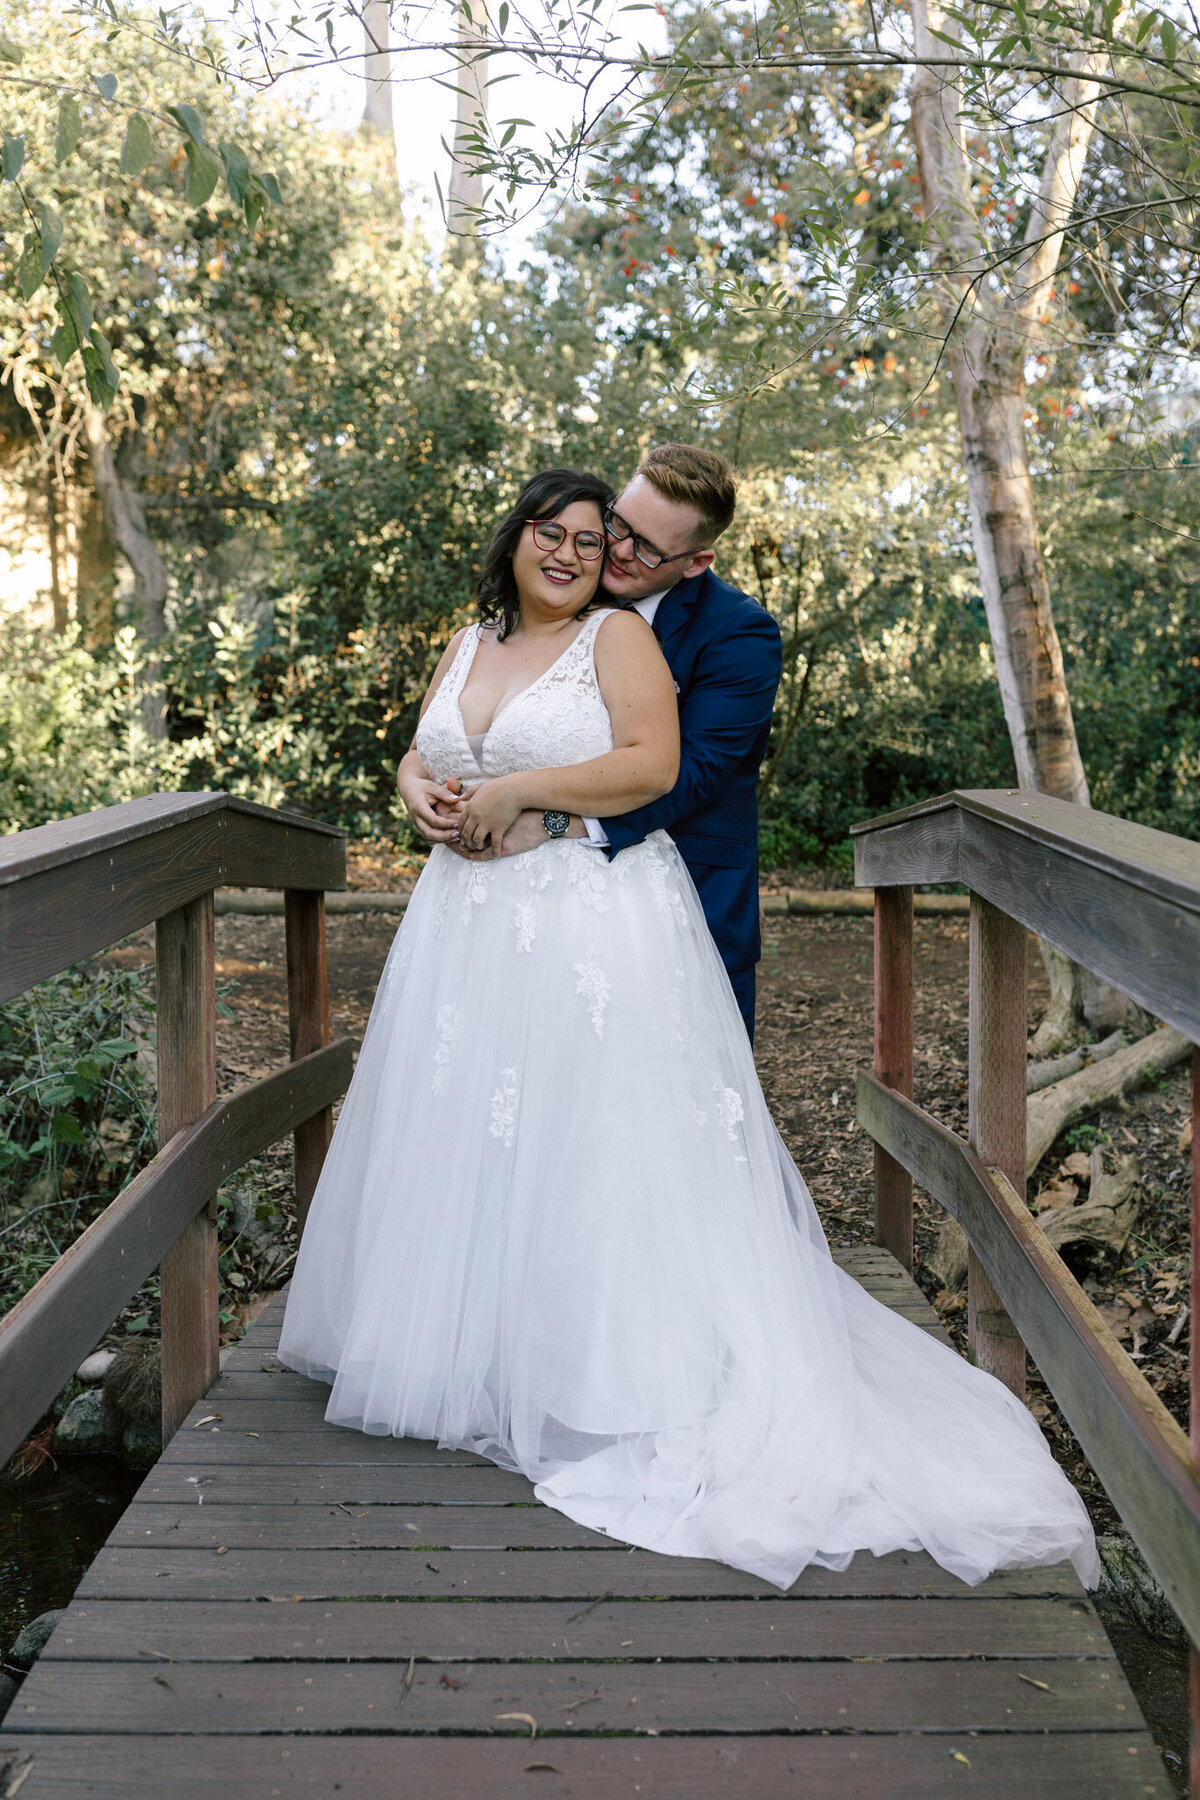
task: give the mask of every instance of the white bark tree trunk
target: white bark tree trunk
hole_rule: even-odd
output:
[[[487,0],[467,0],[458,20],[459,57],[455,130],[446,210],[447,230],[451,237],[475,237],[484,190],[483,177],[471,168],[473,143],[485,132],[487,120],[487,57],[480,47],[488,37],[490,22]]]
[[[1039,342],[1068,217],[1076,196],[1095,119],[1097,60],[1080,53],[1049,139],[1042,174],[1018,257],[996,262],[973,195],[962,124],[963,97],[956,67],[941,62],[958,28],[936,0],[909,0],[919,67],[911,96],[911,125],[959,420],[975,553],[1019,785],[1087,806],[1090,797],[1077,741],[1037,524],[1027,445],[1025,360]],[[1056,951],[1047,952],[1054,1000],[1035,1042],[1042,1053],[1069,1038],[1080,1014],[1096,1025],[1115,1022],[1129,1010],[1120,996],[1080,970],[1066,980],[1070,966]]]
[[[366,0],[363,10],[365,97],[361,129],[365,132],[378,134],[385,144],[395,173],[393,96],[391,83],[390,16],[389,0]]]

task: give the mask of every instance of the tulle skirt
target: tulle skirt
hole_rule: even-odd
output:
[[[833,1264],[806,1187],[769,1117],[739,1012],[685,867],[669,837],[662,833],[612,859],[573,839],[498,863],[469,864],[440,846],[431,853],[389,955],[355,1073],[309,1214],[278,1351],[284,1363],[332,1385],[326,1416],[334,1424],[470,1449],[533,1479],[538,1497],[585,1525],[655,1551],[720,1559],[786,1589],[809,1562],[842,1569],[857,1550],[923,1549],[969,1584],[997,1569],[1072,1560],[1087,1586],[1099,1572],[1089,1519],[1025,1408],[999,1383],[875,1301]]]

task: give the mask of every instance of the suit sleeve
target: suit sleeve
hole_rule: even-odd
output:
[[[678,779],[669,793],[648,805],[602,821],[613,854],[640,842],[657,829],[668,831],[707,804],[731,772],[748,757],[771,718],[782,667],[780,631],[774,620],[765,610],[749,617],[744,627],[727,637],[714,639],[705,650],[680,713],[681,759]]]

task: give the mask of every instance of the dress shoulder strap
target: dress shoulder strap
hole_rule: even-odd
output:
[[[455,695],[464,683],[474,659],[484,628],[483,622],[466,628],[454,659],[442,682],[439,692],[451,697]]]

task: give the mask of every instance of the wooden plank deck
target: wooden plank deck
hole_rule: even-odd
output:
[[[25,1799],[268,1800],[270,1796],[498,1800],[646,1795],[651,1800],[925,1800],[944,1791],[1000,1800],[1167,1800],[1172,1789],[1095,1613],[1068,1566],[1000,1575],[972,1591],[921,1555],[859,1556],[843,1575],[810,1568],[787,1596],[723,1565],[628,1550],[534,1503],[528,1482],[469,1455],[327,1427],[322,1417],[327,1390],[281,1367],[274,1355],[283,1309],[276,1300],[236,1348],[206,1398],[193,1409],[97,1558],[0,1729],[0,1791]],[[851,1251],[838,1257],[878,1297],[939,1335],[937,1320],[906,1273],[882,1251]]]

